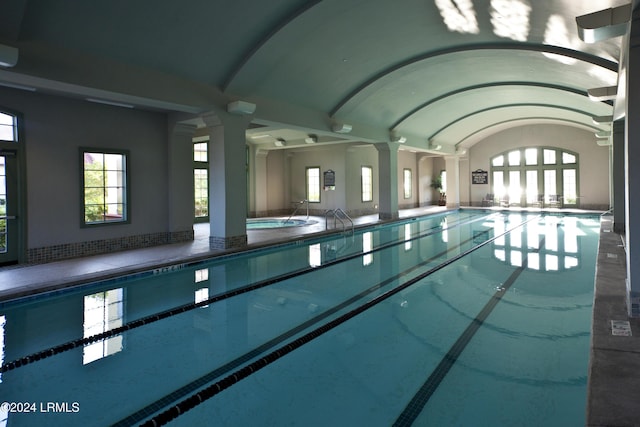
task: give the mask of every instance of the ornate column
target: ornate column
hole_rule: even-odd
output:
[[[388,143],[376,143],[375,146],[378,151],[379,179],[378,178],[379,204],[379,218],[384,220],[395,219],[399,218],[398,205],[398,155],[399,143],[386,142]]]
[[[460,176],[459,167],[459,156],[445,156],[446,182],[446,192],[447,208],[460,208],[460,191],[459,174]]]
[[[250,117],[231,114],[224,112],[208,113],[202,117],[210,131],[210,152],[209,173],[210,181],[209,192],[210,214],[210,248],[215,249],[243,248],[247,245],[246,223],[247,209],[246,142],[245,133],[250,121]]]

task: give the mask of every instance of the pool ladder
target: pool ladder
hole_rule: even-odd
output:
[[[302,204],[306,203],[306,218],[308,221],[309,217],[309,201],[306,199],[297,202],[293,202],[291,203],[296,203],[296,207],[292,214],[288,217],[284,224],[287,224],[291,219],[296,214]]]
[[[343,233],[346,228],[345,220],[349,222],[351,226],[351,232],[353,235],[354,229],[354,224],[352,219],[341,209],[337,208],[338,209],[328,210],[325,213],[325,229],[328,230],[329,220],[329,216],[332,215],[333,217],[333,228],[337,228],[335,227],[338,220],[342,225]]]

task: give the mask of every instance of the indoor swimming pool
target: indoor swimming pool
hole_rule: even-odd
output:
[[[503,426],[584,426],[594,274],[600,224],[598,215],[570,215],[504,211],[458,210],[367,228],[189,264],[176,265],[41,296],[0,303],[0,400],[12,403],[0,407],[0,426],[67,425],[131,425],[316,426]]]

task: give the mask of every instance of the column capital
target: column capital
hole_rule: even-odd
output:
[[[171,129],[172,134],[176,135],[193,136],[197,130],[197,127],[198,126],[184,123],[177,122],[179,123],[174,123],[172,128]]]
[[[395,142],[379,142],[373,144],[378,151],[383,151],[390,152],[397,151],[399,150],[400,144]]]
[[[261,149],[262,148],[257,148],[255,151],[255,157],[258,158],[267,157],[269,153],[269,150]]]

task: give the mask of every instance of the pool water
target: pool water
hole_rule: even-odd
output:
[[[78,412],[4,413],[6,425],[133,425],[155,418],[162,423],[174,417],[170,425],[319,425],[426,425],[523,425],[584,425],[591,308],[599,222],[594,216],[546,216],[530,213],[494,213],[462,210],[300,243],[218,259],[85,286],[78,290],[0,305],[0,336],[3,340],[0,401],[77,403]],[[175,418],[170,407],[193,407]],[[198,405],[185,405],[191,396],[198,396]]]

